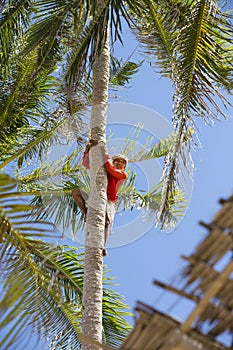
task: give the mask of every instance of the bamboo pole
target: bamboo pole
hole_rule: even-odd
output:
[[[181,327],[181,332],[185,333],[189,332],[195,319],[201,314],[208,304],[213,297],[215,297],[220,290],[223,286],[226,281],[233,270],[233,259],[224,269],[215,280],[209,287],[205,295],[200,301],[197,306],[194,310],[189,316],[186,320]]]

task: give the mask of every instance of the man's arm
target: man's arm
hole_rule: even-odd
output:
[[[82,164],[86,169],[90,169],[89,154],[90,149],[94,146],[98,144],[98,141],[91,139],[86,146],[86,148],[83,155]]]
[[[89,152],[87,152],[85,151],[83,155],[82,161],[82,165],[87,169],[90,169],[89,156]]]
[[[126,179],[127,177],[127,175],[125,171],[117,169],[112,165],[110,159],[109,155],[105,154],[104,158],[105,162],[105,167],[108,173],[115,177],[119,180],[122,179]]]

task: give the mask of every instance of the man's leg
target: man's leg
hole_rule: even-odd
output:
[[[111,232],[112,224],[113,226],[114,217],[116,210],[116,208],[115,203],[108,200],[107,203],[106,211],[105,224],[105,232],[104,241],[104,245],[105,247],[108,237],[109,229]],[[106,249],[103,249],[103,256],[107,255],[107,253]]]
[[[105,247],[108,237],[108,233],[110,221],[109,220],[107,213],[106,212],[105,225],[105,229],[104,242],[104,246]],[[107,254],[107,250],[104,248],[103,251],[103,256],[106,256]]]
[[[82,193],[79,188],[72,190],[72,196],[75,202],[80,209],[84,215],[84,221],[86,220],[86,216],[87,212],[86,203],[82,195]]]

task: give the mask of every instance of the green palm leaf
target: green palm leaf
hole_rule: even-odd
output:
[[[175,107],[173,120],[177,130],[177,137],[174,146],[170,151],[165,160],[163,200],[162,199],[160,216],[162,221],[166,218],[166,212],[169,206],[168,201],[169,194],[173,192],[179,171],[181,161],[187,166],[186,154],[189,154],[189,147],[184,147],[181,141],[189,126],[194,127],[193,116],[197,115],[201,116],[205,119],[218,118],[219,114],[225,116],[220,106],[216,101],[216,95],[225,106],[226,99],[216,87],[219,83],[227,89],[229,86],[229,80],[231,67],[229,55],[227,48],[231,44],[233,31],[230,24],[216,6],[214,1],[202,1],[196,1],[189,4],[189,20],[182,27],[179,32],[177,39],[174,43],[174,54],[175,52],[178,68],[178,73],[173,77],[176,89],[175,96]],[[219,78],[222,73],[223,78]],[[209,47],[210,44],[214,46]]]
[[[34,232],[33,236],[40,236],[44,233],[49,234],[55,231],[48,229],[48,227],[44,228],[43,225],[39,226],[40,222],[32,220],[32,215],[29,213],[36,208],[20,198],[26,194],[22,192],[14,191],[17,185],[17,181],[13,178],[9,176],[4,174],[0,174],[0,183],[1,187],[0,196],[0,209],[1,221],[4,227],[1,238],[3,242],[10,230],[17,230],[17,232],[22,231]]]
[[[72,230],[72,234],[75,235],[78,230],[83,227],[83,216],[78,209],[71,195],[72,190],[77,187],[81,188],[88,191],[89,187],[89,178],[86,171],[81,164],[81,155],[82,149],[72,152],[68,157],[62,157],[59,161],[55,161],[41,166],[31,173],[23,177],[18,180],[21,189],[35,196],[32,202],[37,208],[32,215],[37,219],[46,219],[53,222],[55,226],[59,228],[64,235],[70,227]]]
[[[63,342],[64,346],[68,346],[70,340],[75,347],[79,346],[78,334],[81,315],[81,303],[78,297],[80,292],[77,286],[76,299],[73,308],[76,304],[76,312],[74,312],[68,301],[64,299],[62,277],[57,269],[52,274],[47,271],[46,266],[52,264],[52,258],[47,257],[43,250],[43,244],[30,238],[26,238],[21,235],[11,231],[11,238],[8,239],[8,244],[11,248],[10,255],[7,251],[2,258],[2,264],[7,275],[3,293],[0,304],[1,310],[0,327],[2,328],[6,325],[15,328],[15,322],[10,322],[17,317],[17,323],[16,328],[13,332],[9,332],[7,337],[1,341],[1,348],[8,349],[10,344],[16,342],[21,332],[25,332],[24,325],[33,322],[35,329],[42,330],[41,332],[44,337],[58,337],[54,344],[57,344],[61,337],[61,332],[63,332]],[[15,271],[17,271],[17,283],[15,280]],[[55,263],[51,267],[56,268]],[[55,248],[51,246],[50,251]],[[19,329],[19,334],[16,333]],[[69,339],[66,338],[69,334]]]
[[[124,86],[129,83],[130,79],[137,73],[139,69],[142,64],[142,62],[141,62],[137,64],[136,63],[129,60],[125,61],[127,62],[122,62],[112,55],[111,54],[110,73],[110,79],[109,77],[110,84],[109,88],[116,88],[120,86]]]
[[[20,131],[20,128],[24,128],[30,125],[29,120],[35,123],[39,121],[44,114],[45,107],[48,102],[50,94],[52,90],[52,84],[56,81],[48,74],[51,73],[45,70],[34,72],[37,62],[37,55],[36,54],[24,59],[12,66],[12,70],[8,77],[0,81],[1,86],[0,99],[1,104],[0,107],[0,126],[1,124],[0,139],[3,143],[8,137],[13,140],[14,136],[17,138],[16,133]]]
[[[67,61],[67,66],[65,75],[65,79],[70,87],[81,80],[83,76],[84,72],[89,74],[93,63],[95,54],[100,50],[101,44],[103,39],[102,32],[102,28],[105,27],[108,14],[109,1],[104,3],[98,9],[94,8],[92,10],[92,15],[87,25],[82,29],[77,38],[77,42],[75,47],[71,51],[68,56]]]
[[[53,1],[41,1],[35,4],[34,20],[31,26],[27,30],[25,34],[25,44],[21,51],[21,55],[26,55],[36,50],[38,53],[38,68],[51,66],[51,63],[55,63],[62,60],[62,57],[72,44],[75,30],[72,23],[74,14],[71,12],[79,11],[80,4],[76,1],[76,4],[73,4],[74,8],[72,10],[72,6],[69,2]],[[83,25],[82,21],[78,21],[78,26]],[[83,11],[84,15],[85,17],[85,11]]]
[[[200,0],[183,2],[179,1],[158,1],[155,5],[149,0],[147,8],[141,11],[141,19],[135,29],[139,39],[142,43],[146,52],[154,54],[156,58],[155,66],[159,68],[161,74],[169,77],[175,85],[173,122],[176,129],[176,137],[172,146],[166,156],[163,182],[164,186],[160,212],[160,221],[166,220],[166,213],[169,213],[169,196],[174,190],[178,181],[182,162],[187,168],[189,163],[190,144],[182,141],[190,127],[195,130],[194,116],[201,116],[205,120],[218,119],[220,114],[225,116],[221,106],[226,107],[227,101],[220,91],[219,87],[229,90],[232,85],[232,57],[230,53],[232,45],[232,36],[233,32],[229,14],[221,12],[215,1]],[[149,17],[149,8],[151,13]]]
[[[171,194],[169,198],[169,210],[166,214],[166,220],[163,222],[161,222],[159,214],[160,214],[160,208],[163,195],[163,183],[161,182],[152,188],[148,192],[142,191],[137,191],[135,184],[136,174],[132,172],[126,183],[120,188],[117,203],[117,207],[123,206],[124,210],[130,209],[131,211],[135,209],[140,209],[145,211],[143,212],[147,215],[147,219],[154,222],[155,226],[161,226],[161,229],[168,231],[172,230],[177,224],[180,218],[183,217],[186,209],[186,202],[185,193],[177,187]]]
[[[1,49],[0,62],[1,75],[9,74],[11,62],[16,52],[16,47],[18,47],[22,37],[24,31],[30,21],[31,14],[33,9],[33,2],[29,0],[21,0],[19,1],[9,0],[3,2],[0,15],[0,45]]]
[[[137,38],[145,54],[148,55],[156,69],[159,68],[159,72],[164,76],[171,77],[172,73],[174,74],[173,49],[173,41],[176,36],[176,31],[173,29],[179,20],[178,11],[175,11],[175,6],[173,1],[172,4],[168,1],[162,1],[154,2],[150,0],[144,0],[144,7],[141,1],[141,7],[137,7],[134,2],[129,2],[131,18],[133,23],[131,27]]]

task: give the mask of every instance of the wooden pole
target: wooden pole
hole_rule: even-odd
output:
[[[210,286],[205,295],[200,301],[197,306],[194,310],[189,316],[186,320],[181,327],[181,331],[184,333],[188,333],[191,328],[193,323],[197,317],[201,314],[208,304],[213,297],[215,297],[220,290],[223,286],[226,281],[233,270],[233,259],[224,269]]]

